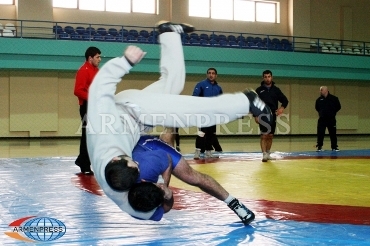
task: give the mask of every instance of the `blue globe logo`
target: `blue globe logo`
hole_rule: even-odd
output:
[[[23,225],[24,231],[23,231],[26,236],[31,239],[38,241],[52,241],[60,238],[65,234],[66,230],[66,226],[60,221],[56,219],[47,217],[39,217],[29,220]]]

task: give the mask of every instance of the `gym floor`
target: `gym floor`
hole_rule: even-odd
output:
[[[225,204],[193,187],[187,185],[173,177],[171,181],[171,186],[175,193],[175,206],[160,222],[137,220],[124,213],[102,193],[93,176],[86,176],[78,174],[79,168],[73,164],[78,152],[79,139],[0,139],[0,239],[1,245],[31,245],[45,239],[18,230],[31,216],[56,219],[65,225],[65,234],[60,234],[60,238],[47,242],[49,244],[82,245],[370,245],[370,136],[338,136],[339,152],[329,151],[330,141],[326,136],[322,153],[315,152],[315,136],[275,136],[271,155],[277,159],[262,164],[258,136],[247,137],[220,137],[219,140],[225,152],[218,159],[192,160],[195,138],[181,137],[181,151],[194,169],[212,176],[234,196],[238,198],[249,208],[256,213],[256,219],[248,226],[244,226],[239,219]]]

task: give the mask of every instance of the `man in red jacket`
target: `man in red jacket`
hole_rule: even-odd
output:
[[[92,175],[93,173],[90,167],[91,163],[88,154],[86,142],[86,131],[87,119],[86,115],[88,102],[87,103],[88,95],[88,91],[91,84],[95,76],[99,70],[98,66],[101,60],[101,52],[98,48],[94,47],[90,47],[86,50],[85,55],[86,61],[77,71],[75,83],[74,94],[78,97],[80,108],[79,112],[81,117],[82,125],[82,136],[80,142],[80,148],[79,155],[74,163],[81,168],[81,173],[88,175]]]

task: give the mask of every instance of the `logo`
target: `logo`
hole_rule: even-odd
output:
[[[12,231],[4,233],[9,236],[16,239],[28,242],[43,241],[41,242],[52,241],[61,238],[66,232],[66,227],[63,222],[53,218],[45,217],[41,217],[32,216],[28,217],[25,217],[14,221],[9,224],[9,228],[10,226]]]

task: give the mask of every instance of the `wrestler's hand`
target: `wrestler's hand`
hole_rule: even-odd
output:
[[[165,185],[166,184],[160,183],[155,184],[164,191],[164,198],[165,200],[169,200],[171,199],[173,195],[172,190]]]
[[[130,45],[131,46],[128,46],[124,52],[124,55],[130,64],[134,65],[140,62],[142,59],[146,54],[146,52],[142,51],[139,47]]]

